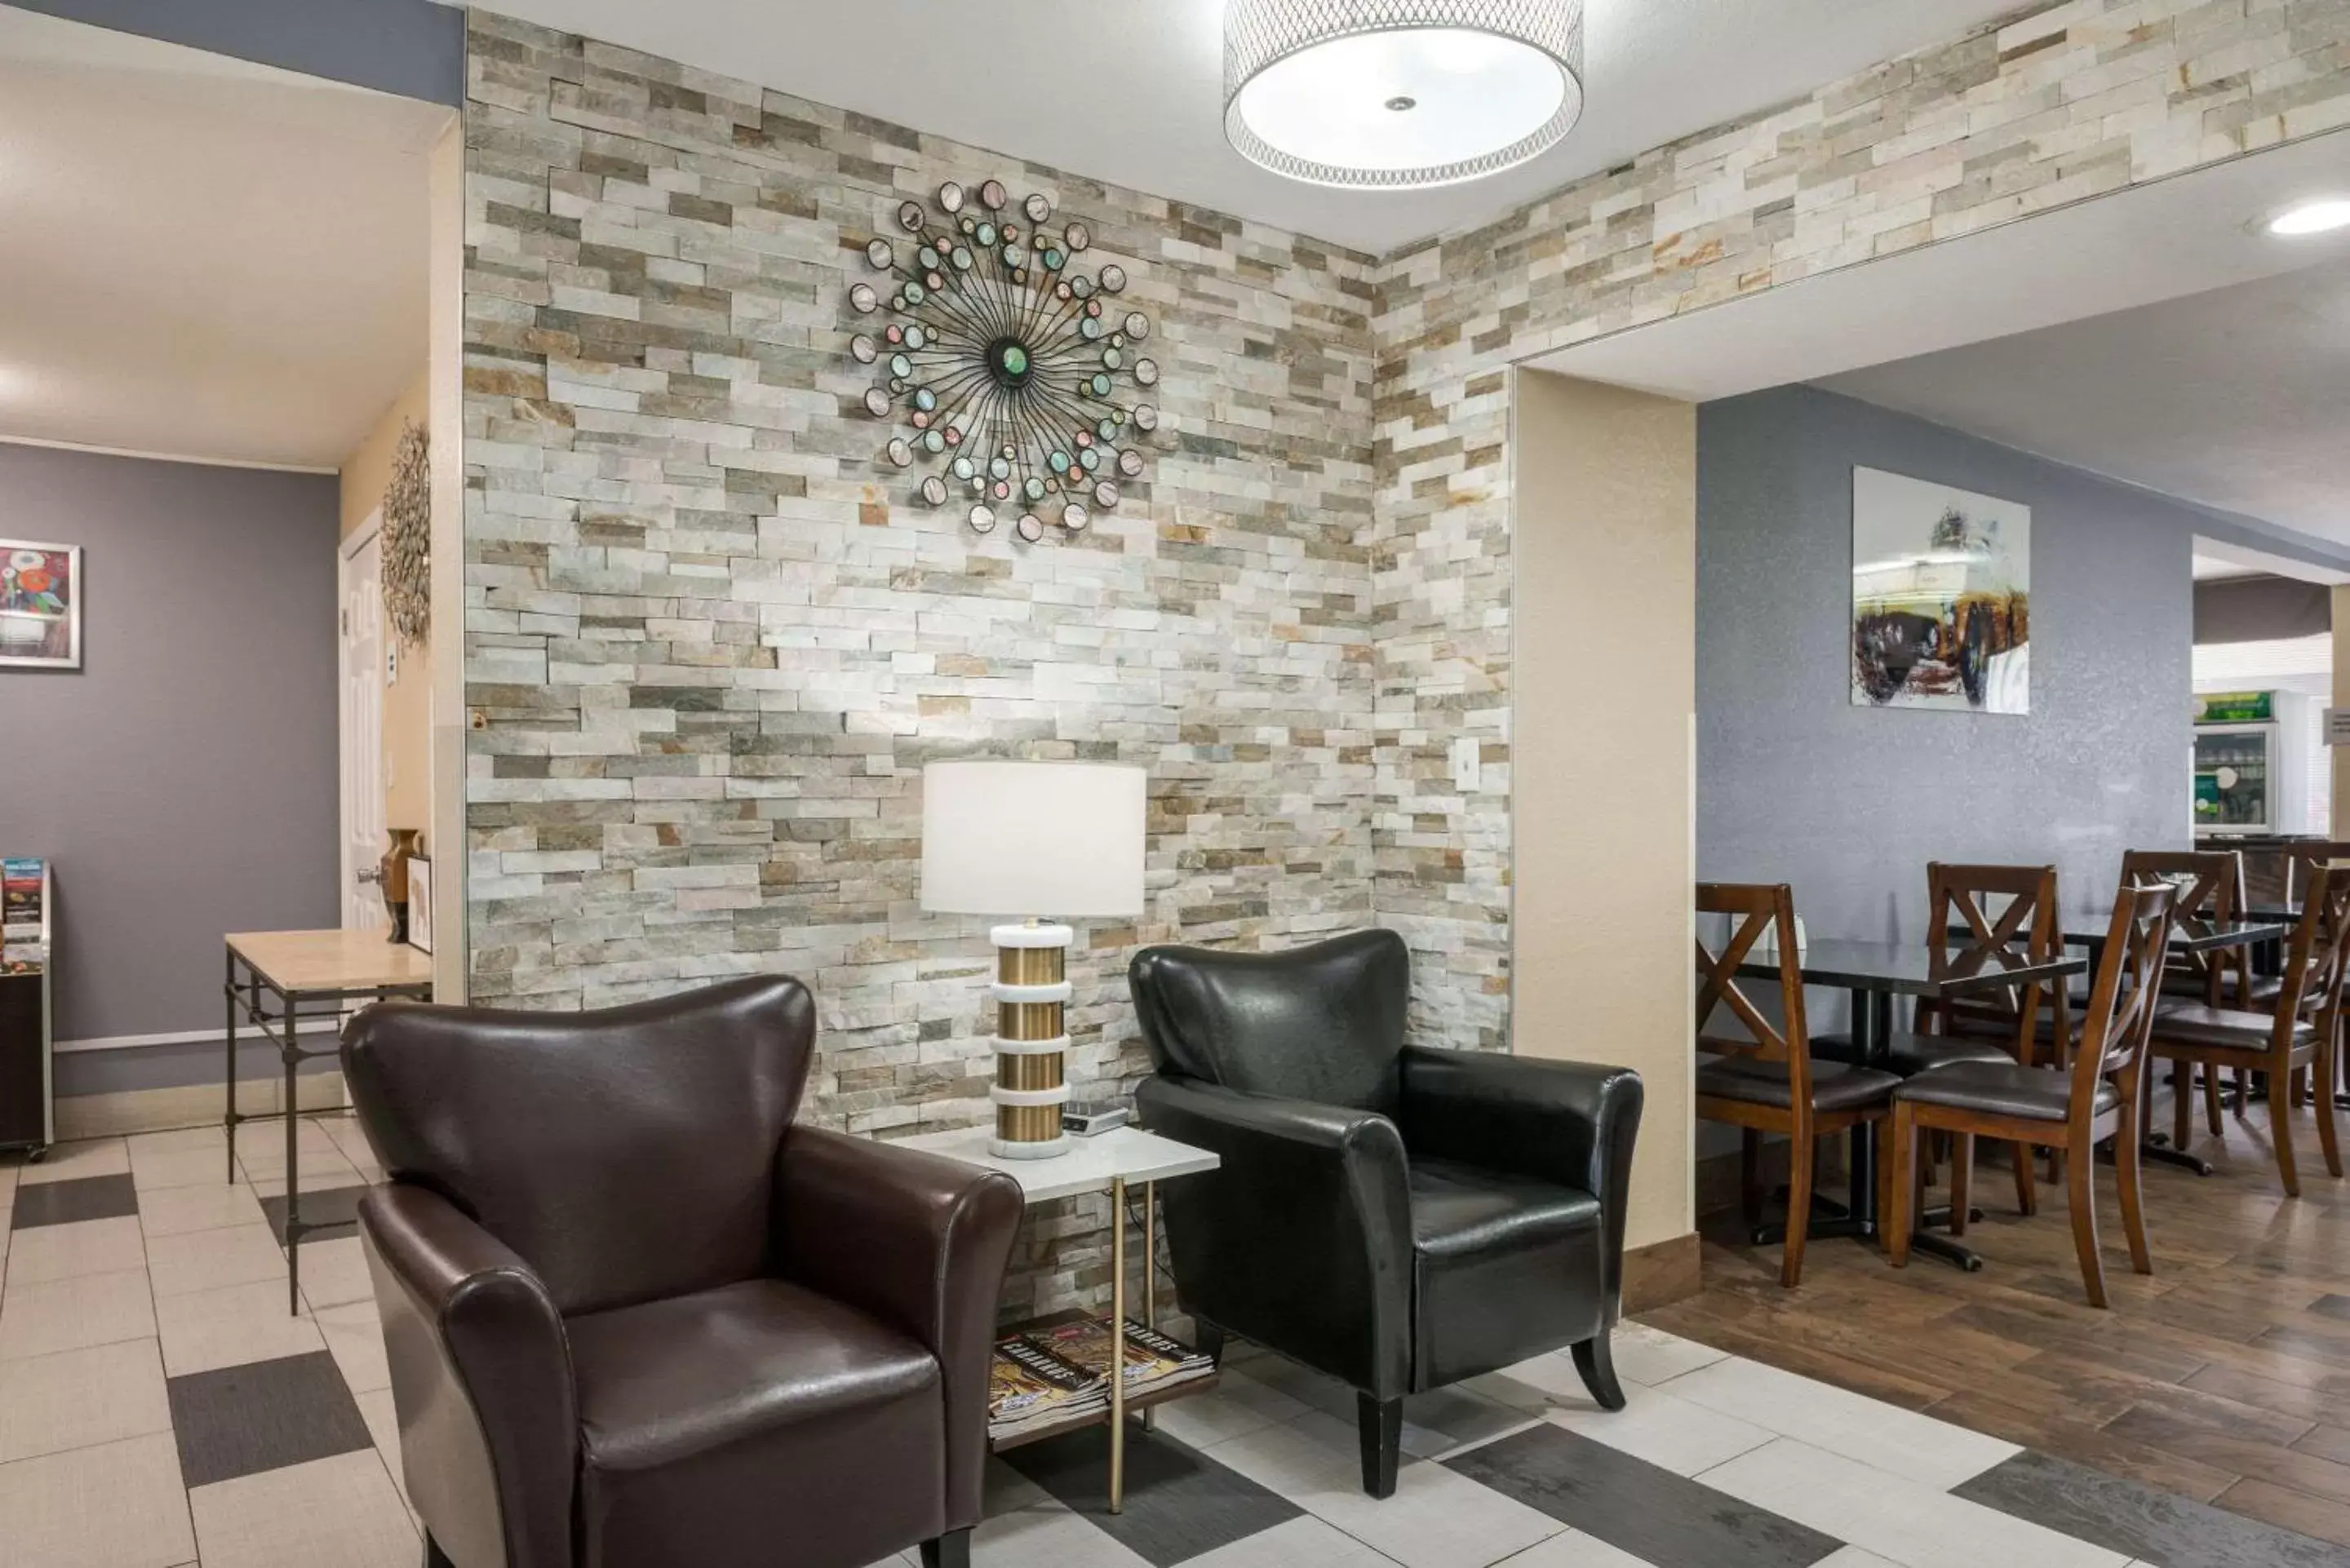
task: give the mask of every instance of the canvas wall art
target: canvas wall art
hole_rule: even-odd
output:
[[[2020,504],[1874,469],[1855,467],[1851,701],[1856,705],[2022,714],[2029,712],[2029,597],[2031,509]]]
[[[81,665],[82,551],[77,546],[0,540],[0,668],[78,670]]]

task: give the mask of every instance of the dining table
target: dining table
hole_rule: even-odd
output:
[[[1812,938],[1799,950],[1798,964],[1804,985],[1846,991],[1851,996],[1851,1033],[1857,1064],[1885,1071],[1892,1037],[1895,997],[1942,1001],[2085,973],[2089,959],[2067,952],[2035,960],[2013,948]],[[1832,1208],[1811,1222],[1812,1238],[1877,1238],[1880,1226],[1876,1197],[1879,1150],[1877,1126],[1864,1121],[1851,1128],[1850,1201],[1839,1213]],[[1946,1205],[1921,1212],[1912,1248],[1972,1272],[1981,1267],[1981,1256],[1951,1236],[1928,1233],[1927,1225],[1948,1225],[1950,1212]],[[1750,953],[1737,971],[1742,978],[1766,980],[1779,976],[1776,953]]]

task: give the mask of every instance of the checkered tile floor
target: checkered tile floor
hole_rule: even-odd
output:
[[[1094,1430],[1020,1449],[991,1463],[989,1509],[974,1553],[982,1568],[2350,1568],[2350,1552],[1659,1333],[1627,1324],[1617,1343],[1631,1405],[1615,1415],[1595,1409],[1564,1355],[1410,1402],[1399,1493],[1385,1503],[1360,1495],[1351,1393],[1277,1357],[1236,1345],[1218,1389],[1160,1409],[1159,1428],[1130,1445],[1127,1511],[1107,1513],[1105,1435]],[[400,1458],[379,1327],[355,1237],[312,1238],[303,1248],[304,1311],[288,1315],[282,1250],[283,1133],[266,1123],[241,1137],[238,1179],[228,1182],[223,1135],[207,1128],[68,1146],[41,1165],[0,1168],[0,1563],[48,1568],[414,1568],[420,1536],[400,1490]],[[376,1171],[353,1123],[329,1117],[301,1126],[305,1218],[348,1208]]]

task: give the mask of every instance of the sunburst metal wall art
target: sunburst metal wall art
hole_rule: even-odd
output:
[[[880,318],[850,342],[855,359],[879,368],[883,379],[865,393],[864,407],[876,419],[907,426],[886,442],[883,460],[899,469],[928,466],[917,492],[928,506],[964,505],[970,527],[984,535],[1007,520],[1021,540],[1037,542],[1052,525],[1073,535],[1119,504],[1123,487],[1146,470],[1146,441],[1159,421],[1148,391],[1159,382],[1159,366],[1143,348],[1153,332],[1150,317],[1121,301],[1128,276],[1117,262],[1080,270],[1092,234],[1082,221],[1054,227],[1050,200],[1031,193],[1014,210],[1003,183],[991,180],[972,191],[949,182],[935,195],[940,214],[910,199],[896,213],[902,236],[872,238],[865,257],[876,276],[853,284],[848,303],[858,316]]]

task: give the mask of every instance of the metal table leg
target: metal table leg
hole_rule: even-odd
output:
[[[225,1089],[224,1130],[227,1148],[226,1180],[234,1186],[237,1173],[235,1149],[236,1128],[240,1118],[237,1107],[237,1015],[239,1004],[235,982],[235,958],[233,950],[228,950],[224,961],[225,1037],[227,1079]]]
[[[1123,1511],[1126,1408],[1124,1365],[1127,1271],[1125,1203],[1127,1183],[1121,1176],[1111,1178],[1111,1225],[1112,1270],[1110,1399],[1110,1442],[1107,1509],[1113,1515]]]
[[[283,1005],[280,1026],[286,1032],[280,1046],[283,1054],[285,1102],[282,1108],[286,1133],[286,1212],[285,1231],[287,1252],[289,1315],[299,1316],[298,1251],[302,1231],[298,1210],[298,1119],[296,1113],[296,1093],[298,1005],[291,996],[280,995]]]
[[[1156,1231],[1155,1181],[1146,1181],[1142,1187],[1144,1210],[1143,1218],[1143,1241],[1145,1260],[1143,1316],[1146,1326],[1156,1331],[1159,1326],[1156,1308]],[[1142,1425],[1146,1430],[1155,1430],[1156,1406],[1144,1409],[1142,1416]]]
[[[1850,1202],[1841,1206],[1815,1196],[1805,1231],[1809,1240],[1872,1239],[1878,1233],[1876,1202],[1877,1141],[1874,1126],[1865,1123],[1851,1127]],[[1884,1055],[1890,1027],[1891,998],[1888,993],[1856,990],[1852,994],[1852,1025],[1856,1056],[1862,1064],[1874,1064]],[[1755,1246],[1783,1244],[1789,1226],[1796,1221],[1792,1213],[1785,1223],[1756,1227],[1752,1234]],[[1791,1158],[1809,1158],[1809,1151],[1794,1151]]]

